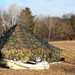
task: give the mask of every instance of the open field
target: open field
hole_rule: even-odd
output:
[[[55,41],[57,42],[48,42],[51,44],[57,47],[62,49],[61,57],[65,58],[65,61],[72,63],[74,63],[75,65],[75,41],[57,41],[59,42]]]
[[[39,71],[35,70],[13,70],[6,68],[0,68],[0,75],[75,75],[75,65],[73,64],[72,64],[65,62],[61,62],[63,63],[59,63],[51,65],[49,69],[47,70],[43,70]],[[62,56],[65,58],[67,59],[65,60],[69,60],[67,61],[74,63],[75,59],[74,60],[75,56],[75,48],[74,44],[75,46],[75,41],[67,41],[63,42],[65,41],[61,41],[59,42],[50,42],[50,44],[51,44],[62,49],[63,49],[63,51],[61,55]]]

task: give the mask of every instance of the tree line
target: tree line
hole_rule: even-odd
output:
[[[19,7],[15,5],[10,5],[12,6],[9,6],[8,10],[7,10],[2,7],[0,7],[0,36],[3,36],[4,33],[13,26],[17,24],[18,25],[20,24],[21,25],[28,29],[36,34],[41,38],[42,38],[47,41],[51,41],[66,40],[74,40],[75,38],[75,14],[69,13],[70,14],[65,14],[61,17],[54,17],[48,16],[44,16],[38,15],[40,16],[34,15],[33,15],[30,9],[30,8],[27,7],[23,8]]]

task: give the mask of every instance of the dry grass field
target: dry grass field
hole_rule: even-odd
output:
[[[65,58],[65,61],[72,63],[74,63],[75,65],[75,41],[57,41],[59,42],[55,41],[57,42],[48,42],[51,44],[61,49],[62,49],[61,56],[61,57]]]
[[[75,65],[74,65],[67,63],[61,63],[59,64],[51,65],[49,69],[50,70],[39,70],[41,71],[33,70],[13,70],[4,68],[0,68],[0,75],[75,75]]]
[[[52,64],[52,65],[50,65],[50,68],[48,70],[40,70],[40,71],[37,71],[37,70],[12,70],[7,68],[0,68],[0,75],[75,75],[75,65],[70,63],[71,63],[74,63],[75,60],[74,57],[75,58],[75,46],[74,45],[75,45],[75,41],[59,41],[59,42],[50,42],[50,44],[54,45],[55,46],[60,48],[63,49],[63,52],[61,54],[62,57],[66,58],[67,61],[69,61],[69,63],[66,62],[58,63],[57,64]],[[70,62],[71,62],[71,63]]]

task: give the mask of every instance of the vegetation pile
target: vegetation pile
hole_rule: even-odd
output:
[[[0,42],[1,42],[0,45],[2,49],[1,51],[2,57],[3,58],[10,59],[25,60],[23,61],[28,60],[35,60],[35,57],[39,56],[43,59],[41,60],[46,60],[50,62],[56,61],[60,60],[60,49],[57,48],[49,44],[44,40],[40,38],[35,34],[31,31],[21,25],[17,25],[11,28],[11,29],[6,32],[4,36],[2,36]]]

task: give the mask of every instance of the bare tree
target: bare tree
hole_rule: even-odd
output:
[[[36,34],[40,33],[39,32],[41,27],[41,20],[37,17],[36,17],[34,29],[34,33]],[[37,33],[37,32],[38,32],[38,33]]]
[[[54,24],[53,19],[54,18],[49,17],[47,18],[45,18],[44,21],[46,25],[49,30],[48,39],[48,41],[50,41],[51,33],[52,29],[54,25],[53,22]]]
[[[0,24],[2,28],[2,34],[5,30],[6,31],[7,20],[8,20],[7,14],[5,10],[1,7],[0,10]]]
[[[35,22],[34,33],[36,34],[40,37],[46,40],[47,42],[48,40],[47,41],[48,37],[47,38],[48,34],[49,30],[44,20],[46,17],[41,16],[37,16],[35,21],[36,23]]]
[[[9,29],[11,29],[9,28],[16,24],[18,18],[17,15],[19,15],[21,11],[21,8],[16,6],[17,5],[11,5],[7,11],[4,7],[0,6],[0,35],[3,35],[4,31],[5,32]]]
[[[21,11],[21,9],[14,4],[10,6],[9,9],[9,14],[10,22],[11,26],[15,25],[17,21],[17,19]]]

